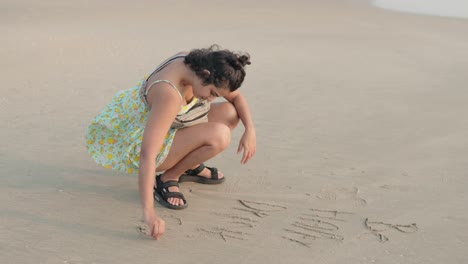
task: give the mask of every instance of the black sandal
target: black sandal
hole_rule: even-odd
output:
[[[185,209],[187,206],[187,202],[184,197],[182,193],[178,192],[172,192],[167,189],[170,187],[175,186],[179,187],[179,185],[177,181],[171,180],[163,183],[161,180],[161,175],[157,175],[156,178],[156,187],[154,187],[154,198],[162,205],[168,208],[177,210],[180,209]],[[182,205],[174,205],[169,203],[168,200],[170,198],[178,198],[183,200],[184,204]]]
[[[213,167],[209,167],[205,166],[202,162],[197,168],[187,170],[184,174],[180,176],[179,181],[180,183],[185,182],[193,182],[205,184],[219,184],[225,181],[225,177],[219,178],[218,173],[218,169]],[[205,168],[209,169],[211,173],[211,177],[209,178],[197,175]]]

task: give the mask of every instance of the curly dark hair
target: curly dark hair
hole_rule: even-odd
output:
[[[246,73],[244,67],[247,65],[251,64],[250,59],[250,55],[247,53],[235,53],[226,49],[222,49],[217,45],[213,45],[205,49],[193,49],[185,58],[184,63],[190,67],[202,81],[204,85],[212,84],[219,88],[227,88],[232,92],[238,89],[244,80]],[[208,74],[203,70],[207,70],[211,73]]]

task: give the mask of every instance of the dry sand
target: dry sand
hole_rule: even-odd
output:
[[[468,221],[468,177],[468,103],[468,20],[404,14],[371,7],[367,1],[176,1],[59,1],[1,0],[0,4],[1,72],[0,118],[2,125],[0,132],[0,263],[328,263],[467,263]],[[190,204],[188,209],[175,212],[155,204],[157,211],[167,221],[168,229],[162,241],[153,241],[139,232],[142,227],[136,177],[117,173],[98,167],[87,155],[83,140],[86,126],[118,90],[129,88],[165,58],[181,50],[207,46],[215,42],[226,48],[249,51],[253,58],[243,90],[251,106],[258,133],[258,154],[245,166],[240,166],[235,150],[243,128],[236,129],[230,148],[208,163],[222,169],[229,179],[219,187],[183,183],[182,188]]]

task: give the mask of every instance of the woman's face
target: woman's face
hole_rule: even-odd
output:
[[[204,85],[200,82],[198,83],[193,85],[192,88],[194,96],[195,97],[199,99],[211,101],[215,99],[217,97],[225,96],[229,93],[229,89],[225,88],[217,88],[214,84]]]

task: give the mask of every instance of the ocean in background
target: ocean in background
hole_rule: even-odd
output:
[[[468,0],[373,0],[372,4],[378,7],[399,11],[431,15],[450,17],[463,18],[468,18]]]

